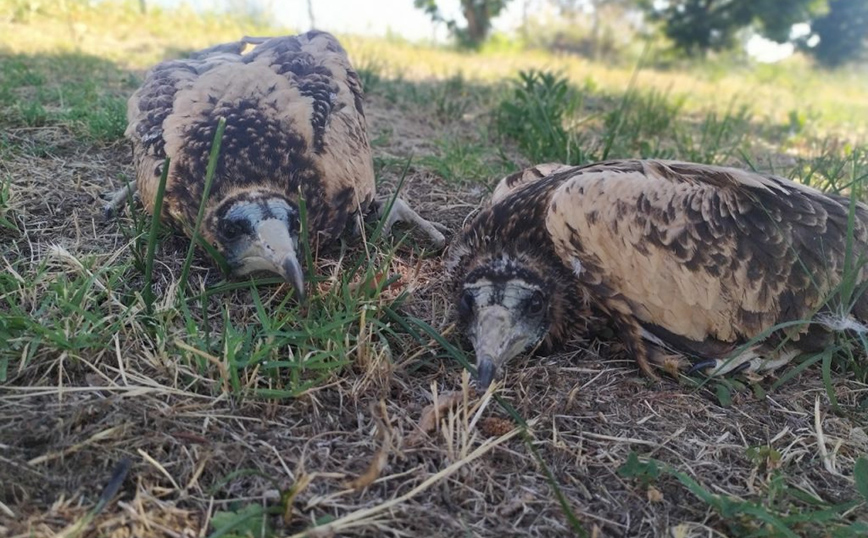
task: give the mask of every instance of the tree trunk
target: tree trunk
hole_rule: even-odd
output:
[[[316,27],[314,14],[313,7],[313,0],[307,0],[308,13],[310,21],[310,28],[311,30],[315,28]]]
[[[488,29],[488,8],[487,3],[483,2],[479,6],[475,0],[462,0],[463,10],[464,15],[467,22],[467,38],[473,44],[479,44],[485,39]]]
[[[598,1],[592,1],[591,6],[593,10],[592,17],[592,35],[591,39],[592,47],[591,56],[593,60],[598,61],[600,58],[600,27],[601,23],[599,11],[601,7]]]

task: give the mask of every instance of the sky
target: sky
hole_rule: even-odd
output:
[[[313,0],[314,17],[318,29],[339,33],[366,35],[383,35],[390,33],[399,35],[410,40],[433,40],[444,41],[449,37],[442,23],[437,30],[423,10],[415,8],[413,0]],[[275,17],[278,23],[303,32],[311,28],[307,0],[150,0],[157,4],[171,6],[186,4],[198,9],[213,9],[227,6],[242,7],[246,4],[262,6]],[[507,10],[497,18],[494,25],[497,30],[509,31],[520,25],[524,0],[515,0],[509,4]],[[447,18],[460,18],[459,0],[438,0],[442,11]]]
[[[411,40],[436,38],[441,41],[447,39],[446,30],[441,24],[438,33],[434,35],[434,26],[423,11],[414,7],[412,0],[313,0],[313,9],[317,27],[324,30],[365,35],[383,35],[389,32],[400,35]],[[275,0],[274,11],[280,22],[305,29],[309,28],[309,20],[306,0]],[[506,12],[495,20],[497,29],[509,29],[517,25],[521,19],[522,0],[510,2]],[[446,18],[460,18],[459,0],[440,0],[440,6]]]
[[[420,40],[446,42],[448,38],[447,30],[442,24],[435,26],[423,11],[414,7],[414,0],[313,0],[313,10],[317,28],[337,33],[381,36],[391,33],[415,42]],[[248,5],[260,5],[275,17],[277,23],[299,31],[307,31],[311,26],[307,0],[148,0],[158,4],[172,6],[187,4],[195,8],[211,10],[229,5],[236,8]],[[791,55],[794,49],[791,44],[778,44],[755,35],[747,44],[747,52],[760,62],[774,62]],[[495,30],[511,32],[520,26],[526,3],[531,14],[540,9],[541,0],[512,0],[504,11],[493,23]],[[458,0],[437,0],[445,17],[461,19]]]

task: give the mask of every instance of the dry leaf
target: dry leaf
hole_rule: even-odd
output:
[[[375,482],[387,465],[390,448],[388,444],[382,444],[366,471],[356,479],[347,482],[346,487],[356,490],[361,490]]]
[[[361,291],[372,293],[376,291],[377,289],[388,277],[386,272],[381,271],[376,273],[371,279],[358,281],[350,284],[349,287],[350,291],[354,293]]]
[[[649,502],[654,503],[658,503],[663,502],[664,498],[663,494],[658,489],[653,486],[649,486],[647,492],[647,497]]]
[[[503,518],[513,518],[520,512],[526,509],[528,504],[534,500],[534,495],[527,493],[522,496],[514,499],[508,503],[499,507],[497,510],[497,515]]]
[[[305,490],[312,480],[312,476],[303,472],[289,492],[284,502],[285,508],[283,516],[284,523],[287,525],[291,524],[294,514],[293,509],[295,500],[300,493]]]
[[[487,417],[480,420],[478,424],[479,431],[484,435],[488,437],[499,437],[513,430],[515,426],[513,422],[507,419],[495,417]]]
[[[423,410],[417,426],[418,430],[408,437],[408,445],[412,446],[418,443],[424,438],[424,434],[430,433],[436,429],[439,417],[453,407],[464,401],[464,394],[460,391],[441,394],[437,400],[436,404],[427,405]]]
[[[376,407],[372,405],[371,410],[377,424],[381,445],[365,472],[357,478],[346,483],[346,487],[353,489],[358,491],[367,487],[377,480],[388,463],[388,456],[392,449],[391,434],[391,430],[388,426],[388,415],[385,407],[385,403],[382,399],[380,402],[380,411],[385,420],[377,416],[376,411]]]

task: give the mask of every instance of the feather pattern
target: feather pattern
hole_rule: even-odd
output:
[[[253,189],[280,194],[295,202],[302,193],[308,208],[308,224],[320,240],[331,240],[342,232],[353,214],[364,213],[372,203],[375,191],[371,151],[366,132],[361,82],[339,42],[328,33],[313,31],[302,35],[264,39],[252,38],[203,50],[186,59],[168,61],[155,66],[129,101],[127,137],[132,141],[138,191],[147,209],[152,210],[156,190],[165,156],[171,158],[164,209],[166,217],[181,228],[188,229],[194,220],[202,193],[209,151],[219,118],[225,117],[227,124],[210,198],[207,203],[206,222],[213,222],[219,202]],[[213,226],[204,226],[203,236],[213,242]]]
[[[856,203],[852,238],[847,239],[850,199],[828,194],[780,177],[729,168],[672,161],[624,160],[574,167],[544,164],[505,178],[497,188],[490,206],[481,211],[450,247],[449,268],[459,285],[472,269],[478,270],[495,251],[530,257],[537,272],[569,268],[570,287],[578,289],[580,297],[615,323],[627,347],[650,374],[647,361],[661,362],[672,352],[692,360],[722,357],[778,324],[839,314],[843,307],[828,301],[846,276],[852,276],[857,288],[868,278],[859,258],[868,254],[868,205]],[[786,336],[788,348],[779,354],[791,356],[791,349],[810,350],[822,345],[825,333],[815,324],[797,324],[775,333],[746,360],[767,353]],[[583,326],[580,309],[565,309],[552,318],[549,338],[557,340]],[[868,321],[868,299],[855,297],[847,315],[860,325]],[[846,268],[848,245],[854,250],[853,267]]]

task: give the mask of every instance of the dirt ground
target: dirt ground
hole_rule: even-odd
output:
[[[500,393],[531,426],[524,441],[507,413],[490,398],[477,414],[474,392],[428,434],[418,428],[426,406],[462,389],[462,368],[433,356],[436,345],[427,350],[410,345],[391,361],[354,366],[298,399],[281,403],[212,397],[178,383],[178,368],[161,360],[159,353],[120,339],[116,351],[76,363],[61,356],[10,373],[11,381],[0,389],[0,536],[76,536],[75,524],[95,506],[115,467],[126,457],[132,464],[116,495],[81,535],[116,537],[208,537],[207,521],[214,513],[240,510],[245,506],[277,506],[280,494],[291,495],[286,513],[268,516],[278,535],[292,535],[331,521],[310,536],[566,536],[574,533],[545,472],[549,471],[584,528],[596,536],[726,536],[728,527],[721,515],[672,476],[662,476],[649,486],[617,474],[632,452],[664,462],[694,478],[712,493],[774,502],[775,469],[785,470],[786,485],[836,504],[854,499],[853,461],[868,450],[864,410],[868,387],[845,379],[833,379],[842,413],[833,412],[817,368],[811,368],[781,389],[760,397],[749,391],[735,394],[731,407],[722,407],[711,389],[694,389],[669,380],[654,383],[603,343],[579,343],[567,354],[518,360],[509,369]],[[102,223],[97,196],[132,175],[127,145],[83,146],[59,128],[18,129],[5,134],[23,144],[52,146],[51,152],[8,157],[0,166],[20,189],[16,202],[26,238],[3,247],[4,256],[23,256],[39,264],[56,244],[74,255],[110,256],[125,243],[116,223]],[[423,214],[456,229],[486,195],[479,187],[448,185],[428,171],[412,167],[404,191]],[[401,132],[375,148],[379,157],[430,153],[433,129],[424,119],[373,97],[368,106],[372,132]],[[422,259],[421,286],[405,309],[446,331],[448,300],[438,257]],[[359,490],[351,483],[376,462],[384,463],[375,482]],[[772,447],[781,459],[761,461],[748,455],[750,447]],[[389,166],[382,171],[387,187],[396,183],[400,170]],[[865,504],[848,515],[851,520],[868,518]],[[197,259],[196,275],[208,275],[208,261]],[[183,252],[187,244],[179,238],[165,249]],[[178,269],[169,262],[158,268],[158,275]]]

